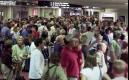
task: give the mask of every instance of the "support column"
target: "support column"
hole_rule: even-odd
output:
[[[11,6],[7,8],[7,18],[10,19],[8,18],[13,18],[13,6],[12,8]]]

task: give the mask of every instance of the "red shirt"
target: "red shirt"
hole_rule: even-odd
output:
[[[32,34],[35,39],[38,39],[40,35],[39,32],[33,31]]]
[[[83,62],[82,57],[82,52],[80,48],[80,50],[77,48],[73,48],[74,52],[77,54],[78,58],[78,64],[81,70],[81,66]]]
[[[61,56],[61,63],[62,67],[66,69],[67,75],[69,77],[75,77],[79,78],[79,70],[80,72],[79,68],[80,68],[78,64],[79,64],[78,61],[78,56],[76,52],[65,47],[62,51]]]

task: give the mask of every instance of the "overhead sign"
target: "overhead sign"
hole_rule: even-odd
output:
[[[12,5],[16,5],[16,1],[0,1],[0,5],[7,5],[8,6]]]
[[[57,2],[45,1],[38,1],[38,6],[42,6],[53,7],[83,7],[80,5],[71,4],[67,3]]]
[[[51,2],[50,5],[52,7],[69,7],[70,6],[69,3],[65,3],[57,2]]]

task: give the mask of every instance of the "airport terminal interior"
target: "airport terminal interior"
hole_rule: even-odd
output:
[[[128,0],[0,0],[0,80],[128,80]]]

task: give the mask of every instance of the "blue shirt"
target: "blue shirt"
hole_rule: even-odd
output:
[[[21,31],[21,35],[25,38],[27,38],[29,33],[28,32],[26,29],[24,29]]]
[[[11,37],[12,35],[9,28],[5,26],[1,29],[1,37],[3,38],[7,37]]]

